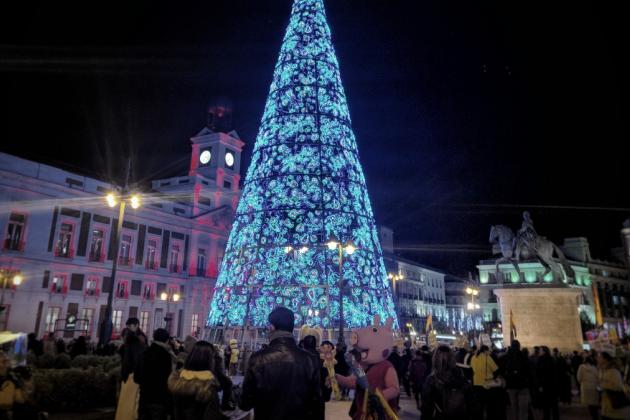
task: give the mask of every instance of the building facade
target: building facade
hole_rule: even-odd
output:
[[[448,320],[446,305],[445,273],[437,269],[428,267],[411,260],[395,255],[394,250],[394,231],[381,225],[378,230],[381,244],[383,251],[385,264],[392,286],[396,308],[402,332],[406,333],[412,330],[423,334],[427,316],[432,313],[434,325],[447,324]]]
[[[166,326],[174,336],[198,335],[206,322],[210,300],[240,192],[240,156],[244,144],[235,132],[215,132],[211,108],[208,126],[191,139],[192,151],[188,175],[152,181],[152,191],[141,194],[141,206],[136,209],[126,205],[118,249],[115,244],[119,207],[109,208],[105,202],[105,195],[117,189],[111,184],[43,164],[0,153],[0,231],[3,235],[0,263],[2,274],[2,311],[0,315],[0,330],[34,332],[39,336],[54,332],[59,336],[71,337],[77,334],[86,334],[95,340],[104,317],[108,294],[113,293],[113,312],[114,336],[119,333],[128,317],[137,317],[144,332]],[[119,259],[115,283],[111,279],[113,258]]]
[[[606,329],[614,328],[620,336],[629,332],[627,319],[630,318],[630,282],[628,278],[628,267],[621,261],[617,262],[598,260],[591,257],[589,244],[586,238],[566,238],[560,247],[574,273],[574,281],[568,287],[581,289],[579,305],[580,317],[586,325],[602,324]],[[557,274],[549,273],[543,276],[545,268],[536,260],[519,262],[520,277],[511,264],[499,264],[500,272],[496,273],[496,259],[481,260],[477,267],[479,275],[481,312],[484,322],[501,322],[499,305],[493,291],[508,284],[525,284],[534,287],[539,283],[563,282]]]

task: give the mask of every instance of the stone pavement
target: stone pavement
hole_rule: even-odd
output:
[[[351,401],[331,401],[326,404],[326,420],[349,420],[348,413]],[[586,420],[590,419],[586,408],[575,403],[569,406],[560,405],[560,418],[563,420]],[[413,397],[409,398],[403,393],[400,400],[401,409],[399,415],[399,420],[420,420],[420,413],[417,409]]]

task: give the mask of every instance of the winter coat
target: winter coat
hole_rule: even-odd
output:
[[[607,390],[616,391],[622,391],[626,390],[620,373],[617,369],[610,367],[612,368],[604,369],[600,374],[600,387],[603,389],[601,403],[601,413],[602,417],[606,417],[614,419],[630,419],[630,405],[616,409],[613,408],[610,398],[608,395]]]
[[[168,380],[168,389],[173,394],[175,420],[221,420],[227,418],[220,412],[218,393],[219,384],[211,371],[192,371],[183,369],[172,373]]]
[[[428,371],[426,364],[422,357],[417,357],[412,360],[409,365],[409,378],[413,386],[414,391],[420,391],[426,379]]]
[[[463,417],[452,418],[445,415],[445,412],[452,411],[453,407],[444,406],[450,404],[456,403],[452,400],[445,400],[447,390],[459,390],[464,399],[464,405],[463,409],[466,413],[466,418],[471,418],[475,410],[475,398],[470,384],[458,368],[439,376],[432,374],[427,377],[422,391],[421,406],[421,416],[423,420],[458,420]]]
[[[154,341],[140,357],[137,364],[134,375],[134,381],[140,385],[140,399],[139,403],[142,408],[147,404],[158,404],[170,407],[172,399],[167,383],[173,367],[173,355],[165,348]]]
[[[506,384],[507,389],[521,389],[528,388],[530,384],[529,383],[530,374],[529,369],[529,360],[521,351],[510,348],[503,361]]]
[[[473,357],[471,362],[471,366],[473,370],[473,386],[483,386],[486,380],[490,380],[494,378],[494,374],[498,369],[496,364],[490,355],[483,353]]]
[[[577,378],[580,388],[580,393],[581,403],[586,406],[600,406],[600,396],[597,388],[599,380],[598,377],[599,373],[596,367],[590,364],[584,363],[579,366],[577,370]]]
[[[319,366],[315,365],[311,356],[304,351],[298,348],[292,336],[288,335],[273,339],[266,348],[254,353],[250,358],[248,367],[243,382],[240,406],[242,410],[249,410],[253,408],[256,420],[313,419],[324,419],[320,415],[321,395]]]

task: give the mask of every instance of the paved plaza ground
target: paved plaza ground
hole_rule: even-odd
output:
[[[109,409],[95,410],[88,413],[60,413],[56,415],[51,415],[51,420],[109,420],[114,419],[114,407]],[[590,418],[585,407],[578,404],[579,397],[573,396],[574,403],[570,406],[560,405],[560,418],[563,420],[587,420]],[[348,412],[352,401],[331,401],[326,404],[326,420],[349,420]],[[401,410],[399,413],[400,420],[420,420],[420,412],[416,407],[414,399],[406,396],[404,392],[400,399]],[[237,376],[232,378],[235,384],[240,384],[242,381],[242,376]]]

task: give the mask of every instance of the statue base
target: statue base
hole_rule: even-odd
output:
[[[522,347],[527,347],[532,352],[534,346],[547,346],[551,349],[557,348],[562,352],[568,352],[582,349],[583,341],[581,327],[578,310],[581,293],[579,289],[564,287],[528,287],[507,287],[493,290],[494,294],[498,297],[502,318],[502,327],[505,346],[510,346],[510,312],[511,310],[517,334],[515,339],[519,341]]]

